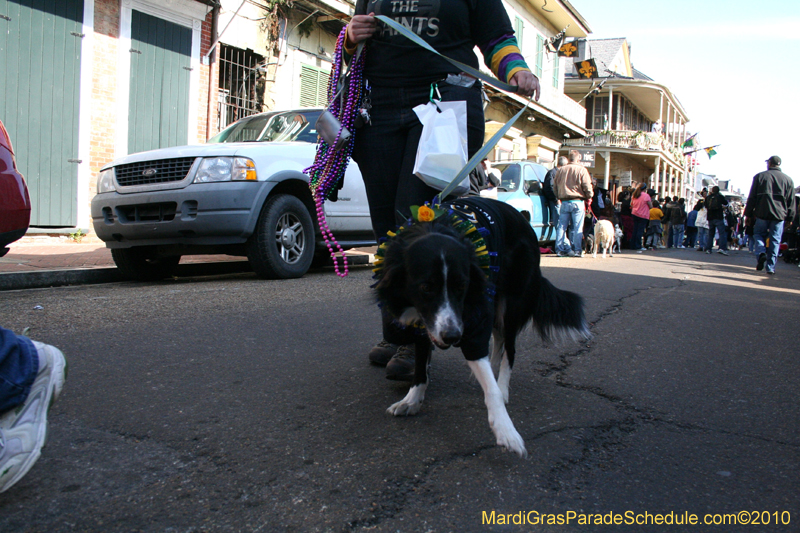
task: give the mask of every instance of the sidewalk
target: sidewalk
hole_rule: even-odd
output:
[[[110,250],[99,240],[81,243],[77,243],[67,238],[51,237],[25,237],[9,246],[9,252],[0,259],[0,290],[14,290],[76,284],[101,283],[123,281],[113,261]],[[180,265],[194,265],[216,263],[225,271],[250,271],[246,257],[223,255],[194,255],[181,257]],[[373,260],[375,247],[347,251],[346,254],[351,264],[370,264]],[[182,268],[190,274],[198,268]],[[226,269],[224,263],[231,263]]]

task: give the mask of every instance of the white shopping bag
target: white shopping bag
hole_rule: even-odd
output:
[[[440,191],[447,187],[467,162],[467,124],[466,101],[443,102],[437,101],[417,106],[413,109],[423,126],[413,171],[427,185]],[[469,191],[469,176],[467,175],[460,184],[456,186],[452,193],[459,197]]]

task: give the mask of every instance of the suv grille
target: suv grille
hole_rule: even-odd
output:
[[[116,179],[120,186],[148,185],[169,182],[176,182],[185,179],[196,158],[191,157],[178,158],[125,164],[115,167]]]

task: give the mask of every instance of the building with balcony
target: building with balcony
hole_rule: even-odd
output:
[[[201,143],[235,120],[260,111],[324,105],[337,35],[354,13],[354,0],[300,0],[273,2],[262,0],[60,0],[56,2],[15,1],[0,3],[0,29],[8,46],[0,46],[0,64],[9,65],[8,75],[0,78],[0,115],[14,142],[19,167],[27,180],[32,202],[31,233],[69,234],[78,229],[91,233],[90,200],[95,193],[97,172],[108,162],[130,153],[172,146]],[[577,139],[586,133],[584,107],[564,94],[565,62],[546,50],[546,42],[568,25],[567,36],[585,39],[590,29],[568,0],[548,0],[545,8],[530,0],[508,0],[504,2],[526,58],[542,82],[541,101],[528,104],[521,98],[488,90],[487,136],[527,104],[528,112],[499,144],[492,158],[552,161],[565,134]]]
[[[587,155],[588,171],[610,192],[614,200],[620,189],[634,182],[648,182],[660,196],[680,196],[689,199],[694,197],[695,181],[692,170],[680,147],[689,136],[686,129],[689,117],[679,100],[667,85],[656,81],[634,68],[630,58],[630,46],[625,38],[593,40],[581,39],[574,41],[577,49],[576,56],[569,62],[578,65],[589,58],[594,59],[597,69],[597,77],[586,79],[579,77],[577,66],[567,73],[565,81],[565,93],[586,108],[585,135],[565,139],[561,150],[562,154],[571,149],[577,149]]]

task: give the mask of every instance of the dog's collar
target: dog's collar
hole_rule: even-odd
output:
[[[445,207],[438,204],[431,207],[426,203],[423,207],[412,206],[413,213],[418,213],[421,209],[425,214],[422,221],[412,218],[408,219],[405,226],[399,226],[395,232],[389,231],[386,237],[381,238],[376,254],[375,264],[373,279],[377,280],[374,286],[379,282],[383,273],[383,267],[387,248],[397,237],[411,225],[419,223],[429,223],[435,220],[446,221],[452,227],[471,242],[473,246],[473,252],[478,260],[480,266],[484,271],[486,278],[489,279],[489,272],[492,268],[490,258],[497,255],[495,251],[490,253],[483,235],[488,233],[488,229],[480,227],[451,208]],[[427,218],[428,211],[436,215],[432,218]]]

